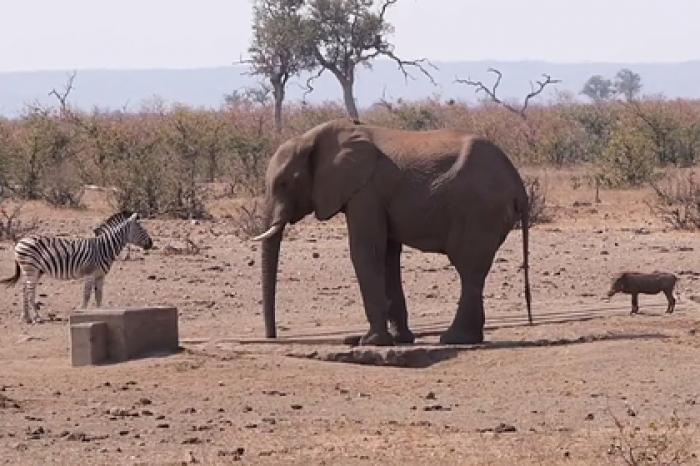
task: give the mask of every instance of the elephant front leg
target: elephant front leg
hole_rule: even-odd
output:
[[[390,325],[390,331],[396,343],[414,343],[415,337],[409,328],[406,302],[402,286],[400,263],[400,257],[402,249],[401,243],[389,240],[387,244],[386,259],[386,293],[390,301],[388,312],[388,318]]]
[[[382,346],[393,345],[394,340],[387,327],[389,304],[386,293],[386,250],[387,244],[386,221],[377,208],[376,212],[359,202],[351,201],[348,206],[346,212],[348,227],[351,257],[361,291],[365,311],[370,327],[366,335],[360,339],[360,345],[378,345]]]

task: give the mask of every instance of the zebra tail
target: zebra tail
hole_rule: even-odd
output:
[[[21,273],[19,263],[15,261],[15,274],[11,277],[1,280],[0,279],[0,283],[4,284],[8,287],[11,287],[15,285],[18,281]]]

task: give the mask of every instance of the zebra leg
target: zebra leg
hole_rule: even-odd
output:
[[[103,291],[104,277],[97,277],[94,281],[94,288],[96,307],[100,308],[102,304]]]
[[[27,280],[27,295],[29,299],[30,306],[33,312],[33,317],[27,322],[35,323],[39,323],[41,320],[39,314],[39,308],[36,302],[36,285],[38,280]]]
[[[23,306],[22,321],[29,323],[37,322],[39,320],[38,309],[35,299],[35,290],[39,274],[28,272],[23,274]],[[30,315],[33,311],[34,318]]]
[[[29,294],[28,296],[29,281],[27,277],[23,282],[23,309],[21,317],[21,321],[27,323],[31,323],[31,318],[29,310]]]
[[[83,298],[82,309],[86,309],[88,306],[94,285],[94,276],[89,276],[85,278]]]

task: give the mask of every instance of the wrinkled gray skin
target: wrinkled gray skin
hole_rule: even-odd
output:
[[[441,342],[449,344],[477,343],[483,341],[484,315],[482,294],[485,280],[497,251],[518,219],[523,229],[525,293],[530,317],[530,297],[527,262],[529,212],[527,194],[519,174],[504,153],[491,142],[460,132],[444,130],[423,132],[409,132],[364,125],[357,121],[341,119],[327,122],[283,143],[270,160],[266,173],[267,231],[255,239],[263,241],[261,265],[262,269],[263,307],[267,338],[275,338],[275,294],[280,246],[284,228],[313,212],[318,220],[327,220],[344,211],[347,224],[351,257],[363,299],[369,330],[360,340],[359,344],[382,345],[414,342],[414,336],[409,327],[400,271],[400,257],[403,244],[426,252],[446,253],[461,278],[461,295],[454,321],[441,337]]]
[[[674,288],[678,278],[673,273],[652,272],[654,273],[623,272],[613,277],[610,289],[608,293],[608,297],[612,297],[616,293],[632,294],[632,305],[631,314],[639,313],[638,294],[657,294],[663,292],[668,300],[668,304],[666,313],[673,313],[675,306],[676,300],[673,295]]]

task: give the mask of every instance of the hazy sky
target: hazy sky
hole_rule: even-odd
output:
[[[397,53],[408,58],[427,57],[435,61],[492,59],[501,60],[534,59],[561,62],[595,61],[630,62],[684,61],[700,59],[700,0],[402,0],[387,15],[396,28],[394,39]],[[119,68],[178,68],[229,65],[245,53],[250,36],[251,0],[0,0],[0,71],[50,69]]]

